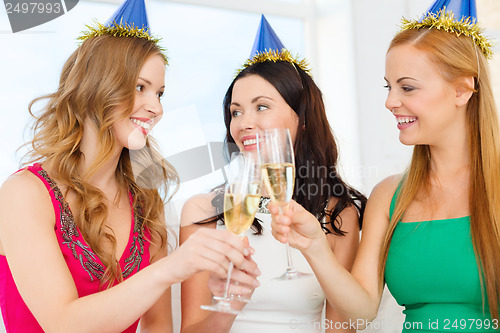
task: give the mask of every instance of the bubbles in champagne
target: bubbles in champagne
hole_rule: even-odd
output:
[[[295,170],[293,163],[267,163],[262,165],[261,169],[262,171],[262,177],[272,201],[277,203],[279,205],[285,205],[291,200],[294,188]]]
[[[244,196],[240,194],[230,193],[232,194],[225,194],[224,199],[224,221],[227,229],[237,235],[241,235],[252,225],[260,200],[260,195],[250,194]]]

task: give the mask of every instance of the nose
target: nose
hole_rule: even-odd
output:
[[[163,107],[160,101],[160,100],[156,94],[151,94],[147,99],[145,105],[145,109],[155,117],[163,114]]]
[[[394,112],[392,111],[398,108],[401,107],[402,103],[400,98],[397,93],[393,90],[390,90],[386,99],[385,106],[389,111]]]
[[[248,113],[244,113],[241,117],[241,125],[240,127],[242,131],[247,130],[252,130],[256,128],[256,121],[255,117],[252,112],[246,112]]]

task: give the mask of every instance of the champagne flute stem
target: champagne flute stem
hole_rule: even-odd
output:
[[[228,268],[227,278],[226,282],[224,295],[224,299],[227,300],[229,299],[229,290],[230,286],[231,276],[233,269],[234,266],[232,262],[230,262],[230,264]]]
[[[286,242],[286,251],[287,263],[287,267],[286,271],[289,272],[294,272],[295,270],[292,259],[291,255],[291,251],[290,247],[289,242]],[[283,215],[283,210],[281,206],[279,208],[279,214],[282,215]]]
[[[288,272],[293,271],[295,270],[293,264],[291,254],[290,246],[288,242],[284,245],[286,245],[287,257],[287,270]]]

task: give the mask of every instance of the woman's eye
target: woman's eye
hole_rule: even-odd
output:
[[[162,95],[163,97],[164,92],[162,91],[158,92],[157,95],[158,99],[161,99]]]
[[[241,111],[235,110],[234,109],[231,113],[232,117],[236,117],[240,115],[241,115]]]
[[[265,105],[259,105],[257,108],[258,111],[262,111],[267,109],[269,108]]]
[[[145,87],[144,85],[140,84],[139,83],[136,87],[136,90],[140,92],[144,92],[143,91]]]
[[[415,88],[410,86],[402,86],[403,91],[407,92],[411,92],[411,91],[415,90]]]
[[[392,89],[391,88],[390,85],[386,84],[387,85],[382,86],[388,90]]]

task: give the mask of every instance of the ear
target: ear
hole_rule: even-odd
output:
[[[456,89],[456,95],[455,99],[456,103],[456,106],[459,107],[466,105],[472,96],[475,91],[474,88],[475,84],[474,79],[474,77],[470,76],[472,77],[462,77],[458,79],[457,79],[455,87]]]

